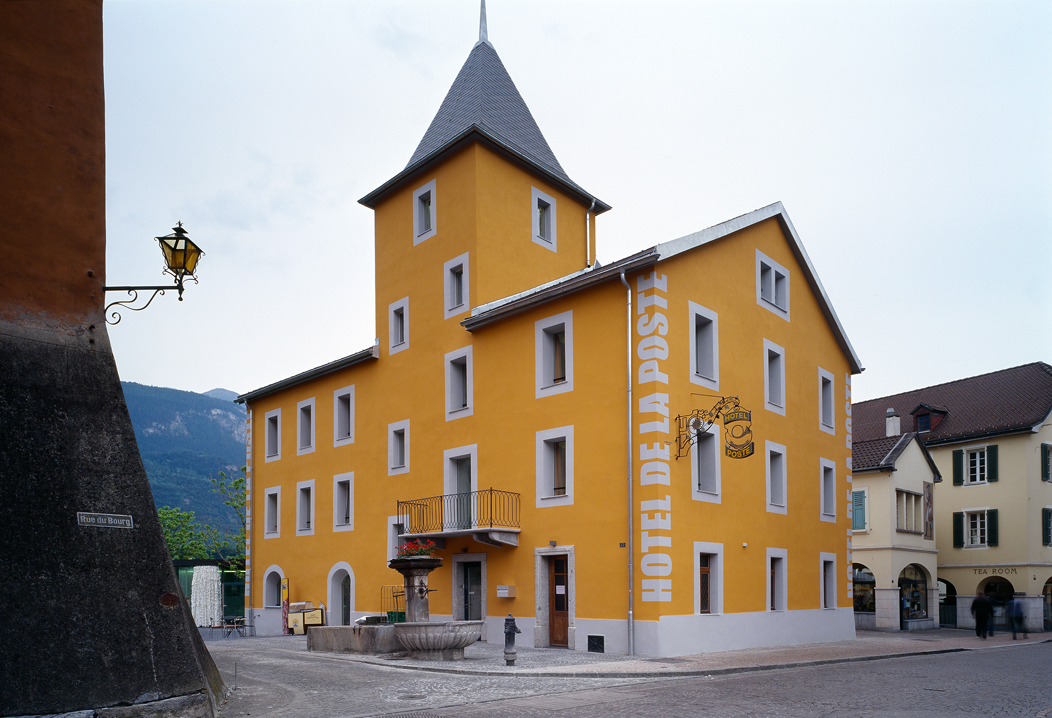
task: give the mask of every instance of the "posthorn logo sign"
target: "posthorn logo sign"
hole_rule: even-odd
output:
[[[728,457],[739,459],[753,455],[755,449],[751,424],[751,412],[741,408],[737,408],[724,414],[725,453]]]

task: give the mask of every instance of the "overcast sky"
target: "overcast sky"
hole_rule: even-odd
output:
[[[489,0],[489,37],[559,160],[572,179],[614,208],[598,218],[598,257],[602,264],[782,200],[866,371],[853,381],[856,402],[1038,360],[1052,362],[1052,2],[851,2],[600,2]],[[297,2],[105,0],[108,284],[160,284],[161,253],[153,239],[181,221],[207,254],[180,304],[171,293],[109,329],[116,360],[124,380],[201,392],[220,387],[242,393],[366,348],[376,336],[373,295],[373,213],[356,201],[403,169],[478,37],[479,0]]]

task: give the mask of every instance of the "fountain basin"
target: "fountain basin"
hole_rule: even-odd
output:
[[[394,624],[395,635],[408,652],[410,657],[426,660],[463,660],[465,647],[480,640],[484,621],[449,621],[447,622],[406,622]]]

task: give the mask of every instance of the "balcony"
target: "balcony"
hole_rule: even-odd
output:
[[[397,513],[403,526],[402,537],[407,539],[426,538],[445,538],[455,536],[471,536],[477,542],[494,546],[517,546],[519,540],[520,494],[490,488],[486,490],[437,496],[397,502]]]

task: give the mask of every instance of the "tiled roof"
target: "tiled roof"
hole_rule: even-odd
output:
[[[881,467],[893,468],[894,457],[888,458],[903,436],[886,437],[865,441],[852,441],[852,470],[859,471]]]
[[[933,430],[919,436],[930,445],[1009,433],[1028,429],[1042,422],[1052,411],[1052,367],[1041,361],[978,376],[854,404],[852,408],[852,427],[855,446],[884,436],[886,410],[891,407],[899,414],[902,432],[914,431],[914,417],[910,413],[920,404],[946,409],[947,413]]]

